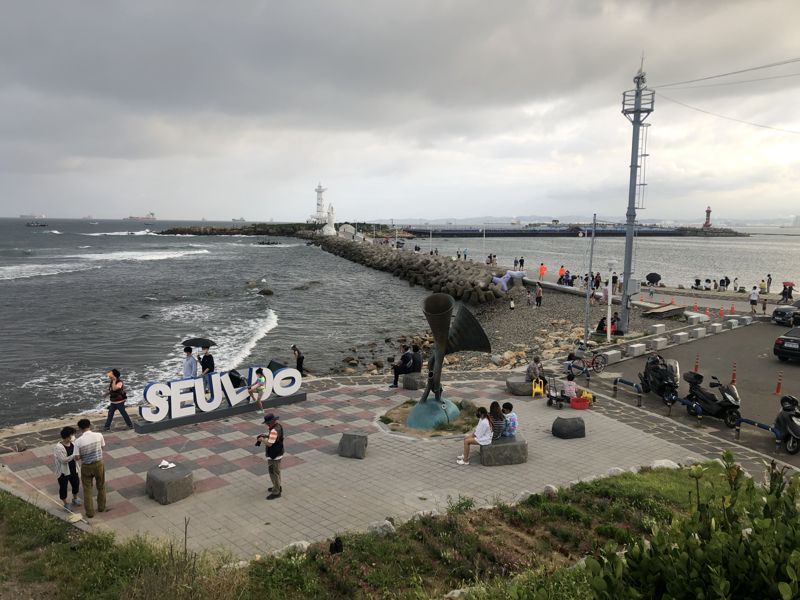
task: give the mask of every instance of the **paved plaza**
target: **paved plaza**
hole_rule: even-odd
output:
[[[601,399],[597,410],[581,411],[548,409],[543,400],[508,396],[502,379],[455,382],[446,386],[447,397],[457,402],[465,398],[486,407],[493,400],[514,402],[524,436],[530,444],[527,464],[483,468],[475,458],[469,466],[458,466],[454,459],[461,451],[461,436],[421,439],[390,433],[381,428],[376,417],[408,398],[418,398],[419,392],[388,389],[385,384],[355,385],[310,393],[306,402],[275,410],[285,427],[287,454],[283,460],[284,497],[265,501],[269,479],[262,449],[254,447],[254,438],[263,428],[254,414],[143,435],[126,431],[107,434],[106,460],[109,513],[99,513],[90,522],[93,529],[111,529],[122,539],[140,533],[163,539],[182,539],[185,518],[189,517],[189,546],[195,549],[224,548],[243,558],[276,550],[296,540],[316,541],[329,538],[340,532],[365,529],[369,523],[389,517],[407,519],[419,511],[446,509],[449,497],[470,496],[480,505],[513,500],[523,491],[540,492],[546,484],[565,485],[573,481],[605,474],[612,467],[631,468],[662,459],[712,458],[719,455],[714,445],[690,450],[679,443],[693,431],[674,436],[675,443],[642,430],[641,423],[626,424],[604,414],[616,401]],[[192,468],[197,489],[191,497],[164,507],[145,495],[145,473],[164,459]],[[0,461],[31,484],[56,497],[55,481],[51,469],[51,444],[0,456]],[[340,458],[335,451],[342,432],[357,429],[371,431],[365,460]],[[580,415],[586,420],[587,438],[561,441],[549,432],[555,417]],[[28,487],[30,499],[41,505],[38,495]]]

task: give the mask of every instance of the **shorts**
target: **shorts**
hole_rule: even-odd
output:
[[[758,302],[757,300],[750,300],[750,303],[752,306],[756,306]]]

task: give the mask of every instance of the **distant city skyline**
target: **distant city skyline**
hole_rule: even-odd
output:
[[[338,221],[480,218],[486,215],[625,215],[631,130],[619,104],[643,58],[649,84],[655,91],[655,110],[648,120],[647,200],[639,220],[696,220],[710,204],[714,221],[785,219],[800,214],[800,116],[796,110],[800,80],[800,3],[790,0],[754,2],[562,1],[488,3],[477,1],[343,2],[200,4],[179,0],[168,3],[68,4],[52,1],[5,5],[0,26],[4,50],[0,55],[0,217],[39,213],[68,217],[121,218],[155,212],[159,219],[304,221],[313,210],[316,185],[321,182]],[[730,77],[704,78],[742,70]]]

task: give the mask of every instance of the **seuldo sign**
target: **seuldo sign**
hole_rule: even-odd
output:
[[[144,389],[144,399],[147,404],[139,407],[139,412],[142,419],[152,423],[194,415],[199,412],[209,413],[224,405],[232,407],[250,399],[248,388],[256,379],[256,367],[250,367],[245,378],[247,385],[240,387],[235,387],[228,372],[215,372],[208,375],[210,396],[206,396],[203,378],[187,379],[168,382],[151,382]],[[278,396],[284,397],[292,395],[300,389],[302,378],[300,372],[292,368],[284,368],[274,372],[263,366],[266,383],[262,399],[268,398],[273,392]]]

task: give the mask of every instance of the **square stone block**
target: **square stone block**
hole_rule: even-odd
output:
[[[424,389],[426,385],[426,379],[420,372],[402,374],[402,388],[408,390],[417,390]]]
[[[688,342],[689,338],[689,332],[678,332],[673,335],[673,343],[680,344]]]
[[[519,435],[511,437],[502,437],[485,446],[480,446],[480,463],[484,466],[495,466],[519,464],[527,462],[528,454],[528,445],[526,440]]]
[[[695,339],[699,339],[705,337],[706,333],[706,329],[703,327],[698,327],[700,328],[695,328],[691,330],[691,337]]]
[[[752,316],[748,315],[742,315],[738,317],[740,324],[744,326],[752,324],[753,320]]]
[[[725,327],[729,329],[734,329],[739,327],[739,322],[738,318],[736,319],[726,319],[724,323]]]
[[[643,343],[638,343],[634,344],[627,345],[626,354],[629,356],[639,356],[643,355],[646,351],[646,345]]]
[[[711,334],[717,334],[723,331],[723,325],[720,323],[711,323],[708,327],[708,333]]]
[[[654,338],[650,340],[650,350],[660,350],[666,348],[668,342],[667,338],[663,337],[657,337],[659,338]]]
[[[611,350],[601,353],[607,358],[607,364],[612,364],[620,362],[622,358],[621,351],[617,350]]]
[[[698,324],[703,321],[702,320],[702,316],[700,315],[692,314],[687,317],[687,320],[690,325],[694,325]]]
[[[341,457],[364,459],[368,442],[368,433],[363,431],[355,431],[353,432],[347,432],[343,433],[338,446],[338,453]]]
[[[146,477],[146,492],[148,496],[163,505],[174,503],[191,495],[194,491],[192,471],[184,466],[178,465],[169,469],[161,469],[155,466],[148,471]]]
[[[648,327],[648,333],[652,335],[657,335],[665,333],[667,327],[663,324],[653,324]]]

